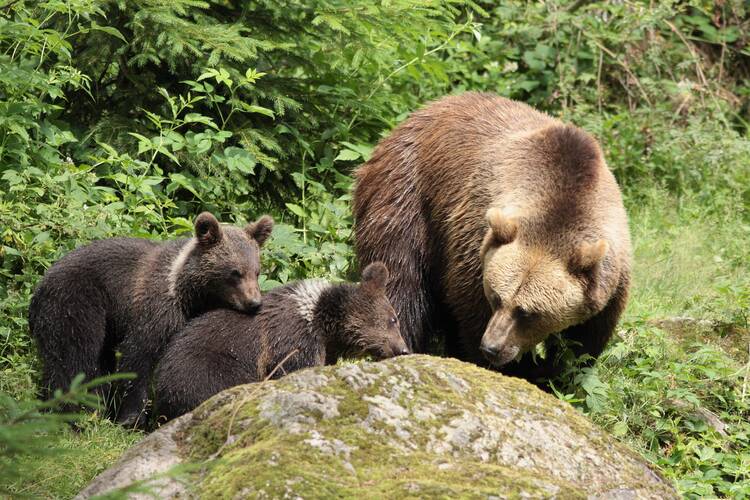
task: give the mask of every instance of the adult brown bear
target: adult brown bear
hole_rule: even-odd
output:
[[[630,275],[630,245],[627,219],[619,190],[595,139],[577,127],[563,123],[524,104],[488,94],[468,93],[441,99],[416,112],[379,144],[370,160],[357,170],[354,200],[356,248],[360,265],[382,260],[392,273],[387,292],[398,314],[404,338],[414,352],[424,352],[430,340],[445,335],[446,353],[477,362],[485,361],[505,371],[530,378],[551,375],[560,367],[551,366],[556,357],[550,335],[557,333],[570,340],[577,354],[599,355],[609,339],[626,304]],[[540,366],[532,363],[529,352],[539,342],[547,342],[548,354]]]

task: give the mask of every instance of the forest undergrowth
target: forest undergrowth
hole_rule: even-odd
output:
[[[195,214],[210,209],[224,221],[241,223],[270,212],[279,223],[263,256],[262,288],[305,277],[345,278],[357,275],[352,244],[351,171],[369,157],[376,142],[417,107],[444,94],[472,90],[492,92],[525,102],[587,129],[599,139],[625,196],[635,253],[633,294],[618,333],[594,368],[573,369],[555,383],[556,393],[652,462],[688,497],[750,497],[750,140],[750,16],[743,1],[621,1],[476,2],[459,0],[383,1],[312,0],[298,3],[175,0],[171,2],[66,0],[0,2],[0,494],[69,498],[142,436],[88,413],[76,419],[76,431],[62,417],[41,411],[35,392],[40,368],[26,320],[30,295],[46,269],[69,250],[95,239],[123,235],[162,239],[189,234]],[[86,398],[79,386],[67,398]]]

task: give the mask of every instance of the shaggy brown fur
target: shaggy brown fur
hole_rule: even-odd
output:
[[[401,322],[403,335],[414,352],[424,352],[430,339],[446,334],[447,353],[478,362],[484,357],[505,371],[531,377],[550,368],[532,369],[527,357],[520,363],[507,364],[556,332],[579,343],[578,352],[598,356],[609,339],[626,302],[630,272],[630,247],[627,220],[618,187],[595,140],[583,131],[522,104],[489,94],[468,93],[439,100],[416,112],[378,145],[370,161],[357,170],[354,201],[356,248],[361,265],[381,259],[394,274],[387,291]]]
[[[373,263],[363,271],[361,284],[331,284],[321,280],[307,280],[286,285],[265,294],[262,307],[258,313],[249,315],[226,310],[213,311],[191,321],[169,345],[156,371],[156,409],[158,414],[169,419],[190,411],[202,402],[222,390],[236,385],[263,380],[275,370],[273,378],[307,367],[335,363],[340,356],[357,357],[369,354],[378,359],[409,353],[400,333],[396,315],[385,294],[388,271],[381,263]]]
[[[42,385],[46,395],[57,389],[66,389],[76,373],[84,373],[88,379],[114,372],[134,372],[138,378],[115,391],[124,393],[117,417],[122,424],[145,423],[140,416],[147,400],[147,385],[151,370],[173,334],[182,328],[188,319],[218,307],[227,307],[242,311],[252,311],[260,305],[261,298],[257,280],[260,269],[259,249],[272,230],[273,222],[267,215],[242,229],[229,226],[222,227],[213,215],[203,212],[195,220],[195,237],[162,243],[136,238],[115,238],[94,242],[71,252],[50,268],[34,292],[29,311],[29,325],[44,365]]]

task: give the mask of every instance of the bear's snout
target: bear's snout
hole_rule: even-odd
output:
[[[374,343],[366,352],[380,360],[398,356],[411,354],[410,350],[401,336],[395,338],[391,335],[385,338],[381,338],[379,342]]]
[[[520,352],[520,346],[503,346],[499,344],[487,342],[483,340],[480,346],[480,350],[484,356],[493,366],[500,367],[505,365],[514,360]]]
[[[262,303],[261,299],[259,298],[252,298],[245,302],[244,310],[249,311],[254,311],[260,308]]]
[[[480,346],[480,349],[485,356],[490,360],[494,359],[498,356],[500,352],[500,348],[497,346],[488,346],[484,344]]]
[[[262,303],[261,295],[259,291],[255,293],[248,293],[236,294],[232,300],[234,308],[241,312],[246,312],[248,313],[257,311],[261,307]]]
[[[262,296],[258,284],[253,280],[247,279],[235,290],[232,302],[233,302],[235,308],[242,312],[254,312],[260,308],[262,304]]]
[[[500,367],[512,361],[520,354],[523,343],[523,339],[518,336],[516,321],[506,312],[502,311],[497,311],[493,315],[488,324],[480,344],[479,349],[483,356],[495,367]]]
[[[411,354],[411,352],[407,346],[406,347],[405,343],[401,342],[401,343],[391,347],[394,356],[398,356]]]
[[[390,349],[393,356],[398,356],[412,354],[402,337],[398,334],[397,338],[391,340],[390,345]]]

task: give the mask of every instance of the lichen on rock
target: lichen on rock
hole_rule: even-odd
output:
[[[528,383],[455,360],[416,355],[375,363],[350,364],[302,370],[275,381],[236,387],[217,395],[185,418],[175,439],[182,461],[205,464],[190,476],[189,491],[200,497],[316,498],[358,496],[363,498],[453,496],[485,498],[568,497],[676,498],[673,488],[636,455],[570,407]],[[129,467],[126,462],[114,467]]]

